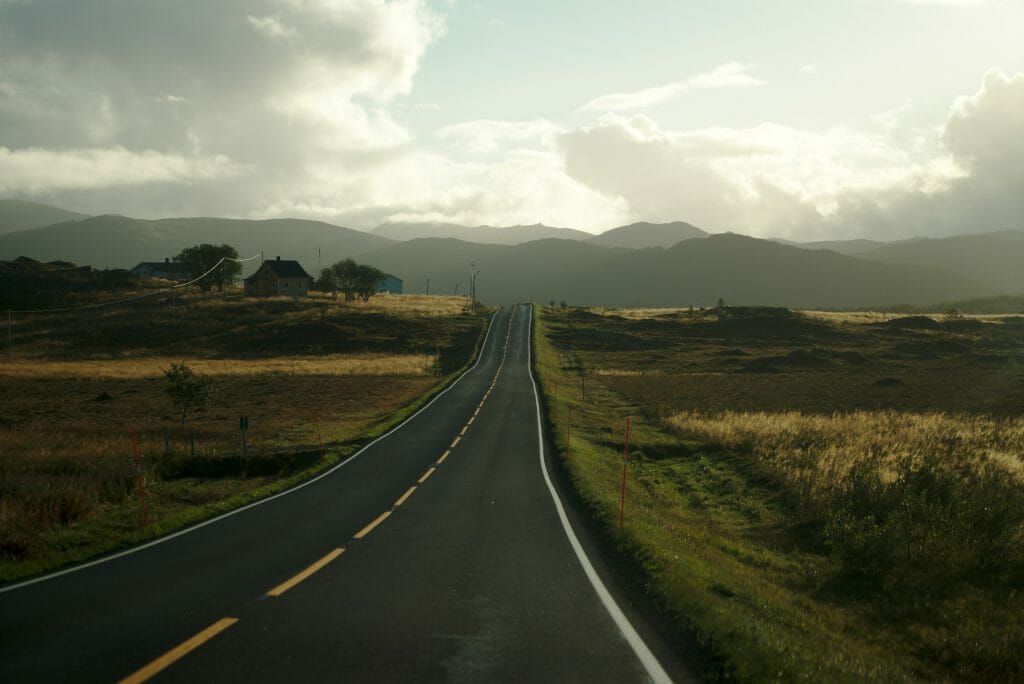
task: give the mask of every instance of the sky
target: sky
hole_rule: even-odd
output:
[[[546,0],[174,0],[0,0],[0,196],[34,200],[92,214],[312,218],[363,230],[390,220],[499,225],[542,223],[596,232],[636,221],[686,221],[707,230],[804,241],[863,237],[886,240],[1024,228],[1024,0]]]

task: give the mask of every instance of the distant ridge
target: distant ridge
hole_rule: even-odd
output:
[[[431,292],[453,293],[457,283],[465,294],[468,263],[478,260],[477,290],[482,300],[493,303],[565,301],[572,305],[627,306],[713,306],[721,297],[730,305],[768,305],[837,308],[907,304],[928,304],[957,297],[959,293],[980,293],[986,290],[976,282],[944,268],[888,265],[826,251],[807,250],[734,234],[725,234],[681,241],[671,248],[625,249],[604,247],[583,241],[550,239],[509,246],[473,244],[452,239],[422,239],[399,243],[360,256],[361,260],[404,278],[406,292],[423,292],[427,278],[431,278]]]
[[[30,230],[62,222],[84,219],[87,215],[44,204],[29,201],[12,199],[0,199],[0,234],[26,230]]]
[[[888,243],[865,239],[817,241],[803,243],[774,238],[772,241],[804,249],[826,249],[849,256],[856,256],[864,254],[870,251],[884,246]]]
[[[185,247],[201,243],[232,244],[243,257],[262,251],[267,259],[278,256],[299,260],[309,273],[314,273],[320,263],[328,265],[338,260],[391,244],[386,238],[317,221],[290,219],[251,220],[208,218],[181,218],[145,220],[115,215],[103,215],[0,236],[0,260],[11,260],[22,255],[41,261],[65,260],[98,268],[113,267],[130,268],[142,261],[157,261],[173,257]]]
[[[608,247],[620,247],[632,249],[640,249],[652,247],[661,247],[668,248],[683,240],[708,237],[709,233],[686,222],[677,221],[669,223],[659,223],[640,222],[611,229],[592,238],[588,241],[592,244]]]
[[[591,238],[591,234],[576,229],[552,227],[542,224],[495,227],[484,225],[473,227],[458,224],[441,222],[431,223],[388,222],[380,225],[373,229],[372,234],[400,241],[404,241],[422,238],[451,238],[479,244],[492,244],[511,245],[549,238],[584,240]]]
[[[990,294],[1024,294],[1024,231],[1001,231],[941,238],[925,238],[889,243],[863,253],[860,257],[890,264],[907,264],[947,268],[985,284]]]

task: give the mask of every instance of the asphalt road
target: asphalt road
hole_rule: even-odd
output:
[[[529,362],[530,307],[504,307],[495,317],[477,365],[421,412],[335,469],[304,486],[146,547],[33,583],[0,589],[0,681],[203,681],[664,681],[687,678],[681,665],[613,584],[571,510],[566,511],[552,484]]]

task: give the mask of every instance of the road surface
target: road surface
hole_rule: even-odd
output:
[[[495,315],[477,365],[421,412],[332,471],[299,488],[128,553],[34,582],[0,588],[0,681],[332,681],[665,681],[687,677],[670,651],[630,608],[582,549],[591,547],[579,525],[574,533],[551,480],[529,360],[530,307],[504,307]]]

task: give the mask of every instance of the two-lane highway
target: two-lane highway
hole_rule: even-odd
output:
[[[548,475],[536,391],[529,368],[530,308],[504,308],[495,315],[476,366],[413,418],[327,474],[299,488],[127,554],[26,585],[0,589],[0,681],[180,680],[503,681],[667,681],[667,675],[605,588],[574,536]]]

